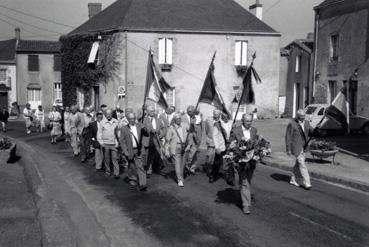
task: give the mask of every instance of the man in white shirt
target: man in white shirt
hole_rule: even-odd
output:
[[[31,128],[33,120],[32,111],[29,103],[27,103],[26,106],[23,111],[23,116],[25,120],[26,126],[27,135],[28,134],[32,133],[31,132],[30,128]]]
[[[146,172],[143,165],[142,158],[142,137],[141,139],[142,132],[142,128],[141,124],[136,122],[136,115],[132,112],[127,113],[128,125],[122,126],[119,141],[123,154],[128,162],[128,175],[129,183],[133,186],[139,186],[139,191],[147,191],[147,185]]]

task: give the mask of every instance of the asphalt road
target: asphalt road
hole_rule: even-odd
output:
[[[47,134],[33,134],[27,137],[24,130],[20,131],[23,123],[16,123],[9,127],[9,135],[25,143],[20,151],[23,161],[31,158],[35,164],[35,172],[30,174],[40,183],[37,188],[38,204],[42,209],[39,215],[46,236],[60,236],[56,240],[50,238],[55,247],[67,243],[63,246],[229,246],[317,246],[321,247],[326,246],[369,246],[369,195],[313,179],[313,189],[308,191],[288,185],[289,176],[286,172],[260,165],[257,168],[253,181],[253,190],[255,197],[251,215],[243,215],[240,207],[241,201],[237,188],[229,186],[221,179],[212,184],[208,184],[206,176],[202,173],[186,178],[184,188],[179,188],[173,181],[174,172],[170,167],[165,169],[165,175],[154,175],[149,181],[149,191],[144,193],[134,190],[122,180],[117,181],[100,173],[95,173],[91,164],[83,164],[73,157],[71,149],[63,142],[51,146]]]

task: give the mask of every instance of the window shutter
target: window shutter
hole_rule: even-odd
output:
[[[54,55],[54,71],[61,71],[61,55]]]
[[[241,59],[240,54],[241,56],[241,41],[236,41],[235,44],[235,65],[240,65]]]
[[[173,46],[172,43],[173,45],[173,40],[168,38],[167,40],[166,38],[166,64],[172,64],[172,52],[173,54],[172,50]]]
[[[242,44],[241,49],[242,47],[241,58],[241,65],[246,66],[247,64],[247,57],[248,53],[247,55],[248,43],[246,41],[242,41],[241,44]]]
[[[295,72],[299,72],[300,66],[300,64],[301,56],[296,56],[296,57]]]
[[[97,56],[99,47],[99,41],[98,43],[97,41],[93,43],[91,48],[88,60],[89,65],[90,64],[94,64],[95,62],[98,58]]]
[[[38,55],[28,55],[28,71],[39,71],[39,59]]]
[[[159,41],[159,64],[165,64],[165,40],[164,38],[160,38]]]

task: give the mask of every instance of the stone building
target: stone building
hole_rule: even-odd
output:
[[[315,24],[316,56],[314,70],[314,96],[316,103],[330,103],[334,98],[343,85],[347,85],[349,102],[350,108],[353,113],[369,117],[369,46],[369,1],[365,0],[327,0],[315,7]]]
[[[295,40],[286,46],[285,49],[288,50],[288,65],[286,87],[286,96],[285,115],[289,117],[295,117],[295,114],[298,109],[303,109],[312,102],[312,92],[313,70],[313,64],[314,58],[313,54],[314,48],[313,34],[309,34],[308,39],[299,39]]]
[[[26,103],[30,103],[32,109],[36,109],[38,105],[42,105],[46,111],[49,111],[54,104],[62,105],[61,76],[61,67],[60,44],[59,42],[52,41],[30,40],[26,40],[20,39],[16,49],[17,85],[17,99],[19,106],[23,109]]]
[[[106,9],[91,17],[88,21],[67,35],[62,38],[67,40],[77,36],[90,35],[95,35],[94,46],[91,43],[90,62],[101,62],[98,57],[100,47],[104,46],[107,37],[115,41],[111,46],[114,54],[110,56],[114,65],[109,73],[109,77],[97,82],[88,93],[92,94],[90,103],[97,105],[106,104],[111,107],[118,104],[125,107],[141,108],[143,101],[147,66],[148,50],[152,49],[154,56],[154,62],[160,67],[162,75],[174,89],[166,94],[168,103],[175,106],[179,109],[185,109],[188,104],[196,105],[212,56],[216,50],[215,67],[215,77],[220,91],[228,108],[234,112],[237,102],[231,102],[239,92],[242,86],[242,74],[251,60],[252,55],[255,51],[257,55],[254,65],[264,83],[254,85],[256,96],[256,105],[241,108],[243,112],[257,108],[259,116],[274,117],[278,115],[279,68],[280,54],[280,34],[260,20],[262,16],[262,6],[258,1],[250,7],[250,12],[232,0],[183,0],[179,1],[165,0],[118,0]],[[206,115],[210,114],[211,107],[200,103],[200,109]],[[77,100],[84,100],[83,90],[78,89]],[[96,13],[96,5],[92,10]]]
[[[17,35],[15,39],[7,40],[0,41],[0,110],[3,107],[7,107],[10,111],[11,104],[17,100],[16,79],[16,59],[15,50],[18,40]],[[16,29],[16,35],[19,33],[19,29]]]

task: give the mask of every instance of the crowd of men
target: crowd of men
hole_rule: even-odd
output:
[[[193,174],[199,169],[197,159],[201,142],[205,140],[207,148],[206,153],[206,171],[210,184],[217,180],[222,172],[227,183],[233,186],[238,176],[244,214],[250,214],[251,200],[251,182],[257,161],[251,160],[251,165],[246,169],[236,169],[232,165],[223,163],[223,157],[230,142],[245,140],[254,140],[259,137],[256,128],[252,126],[254,116],[247,114],[242,115],[241,124],[234,124],[227,116],[218,110],[214,110],[212,116],[204,120],[201,115],[194,106],[188,106],[186,112],[179,112],[172,106],[168,107],[163,113],[159,114],[153,105],[147,105],[142,113],[137,115],[132,108],[128,108],[124,111],[118,106],[114,110],[108,109],[106,105],[101,105],[100,110],[95,113],[91,106],[80,110],[77,106],[67,107],[59,114],[49,114],[49,118],[58,123],[51,126],[51,137],[55,138],[55,127],[61,127],[62,131],[57,133],[64,135],[66,142],[70,143],[75,157],[79,157],[83,163],[92,158],[90,154],[94,153],[95,168],[97,172],[103,172],[108,176],[119,179],[123,168],[127,174],[127,182],[132,186],[137,187],[139,191],[148,191],[147,180],[154,173],[160,173],[163,168],[170,165],[174,165],[177,185],[183,187],[186,174]],[[287,153],[296,156],[296,164],[290,184],[297,186],[301,185],[307,189],[311,189],[310,178],[304,162],[304,151],[307,138],[312,129],[304,119],[304,113],[301,109],[297,114],[297,118],[291,121],[287,129],[286,138]],[[25,108],[24,115],[28,134],[31,120]],[[52,143],[57,142],[52,138]]]

